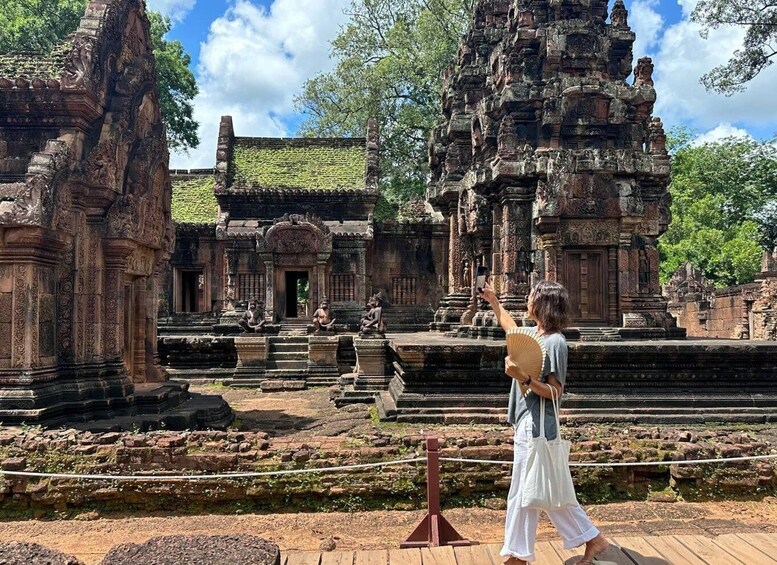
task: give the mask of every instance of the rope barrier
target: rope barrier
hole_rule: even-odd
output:
[[[769,455],[744,456],[740,457],[688,460],[666,461],[630,462],[612,462],[608,463],[598,462],[570,462],[569,467],[622,467],[645,466],[688,465],[718,463],[723,464],[731,462],[740,462],[745,461],[777,459],[777,454]],[[479,464],[513,465],[513,461],[471,459],[447,457],[440,457],[439,460],[445,462],[455,462]]]
[[[412,459],[329,467],[272,471],[200,475],[94,475],[84,474],[50,473],[0,470],[0,475],[26,477],[87,480],[128,481],[153,481],[206,480],[229,479],[251,478],[299,474],[329,472],[345,471],[353,469],[359,469],[401,465],[426,461],[426,458],[412,458]]]
[[[403,465],[427,461],[424,457],[411,459],[328,467],[257,472],[229,473],[202,475],[103,475],[60,473],[53,473],[0,470],[0,476],[10,476],[57,479],[124,481],[178,481],[189,480],[193,481],[266,477],[315,473],[348,471],[354,469],[361,469]],[[714,458],[691,460],[626,462],[570,462],[569,467],[624,467],[711,464],[724,464],[734,462],[777,459],[777,454],[724,458]],[[474,459],[451,457],[439,457],[440,462],[454,462],[471,464],[512,465],[513,461],[503,460]]]

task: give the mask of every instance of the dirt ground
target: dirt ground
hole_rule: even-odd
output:
[[[358,513],[174,516],[152,515],[142,517],[85,515],[83,520],[5,522],[0,524],[0,541],[24,541],[36,543],[74,555],[90,565],[98,563],[112,546],[124,543],[140,543],[153,537],[178,534],[200,535],[253,534],[274,541],[284,550],[318,550],[323,540],[333,537],[337,548],[343,550],[397,548],[400,541],[408,536],[423,516],[423,512],[378,511]],[[588,513],[607,535],[624,535],[693,534],[713,536],[728,533],[777,532],[777,498],[758,502],[670,503],[618,503],[588,507]],[[484,543],[501,543],[504,512],[485,509],[450,509],[443,513],[464,537]],[[542,518],[539,540],[555,539],[555,534],[549,520]]]

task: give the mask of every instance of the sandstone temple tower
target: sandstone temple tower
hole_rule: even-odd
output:
[[[144,3],[140,0],[90,0],[77,31],[49,53],[0,56],[0,421],[51,423],[133,412],[139,384],[166,380],[157,355],[156,328],[160,270],[170,257],[174,243],[167,143],[157,95],[156,72]]]
[[[448,287],[432,328],[446,330],[460,326],[459,334],[478,334],[489,321],[485,311],[461,319],[472,296],[475,267],[489,266],[501,298],[516,319],[523,319],[531,282],[545,278],[565,283],[573,301],[573,326],[617,327],[622,336],[670,337],[679,335],[659,288],[657,238],[666,230],[670,220],[668,187],[670,167],[661,120],[652,116],[656,94],[653,87],[651,59],[643,57],[632,70],[632,46],[636,37],[627,24],[627,12],[621,0],[616,1],[608,22],[607,0],[483,0],[477,4],[473,27],[461,45],[458,62],[446,72],[442,97],[445,120],[434,132],[430,146],[431,179],[427,198],[446,215],[450,229]]]

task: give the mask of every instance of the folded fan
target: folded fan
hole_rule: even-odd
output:
[[[541,376],[543,372],[547,351],[545,345],[536,335],[535,331],[531,329],[522,327],[509,329],[506,333],[507,347],[509,356],[514,363],[520,367],[522,371],[532,378],[537,378]]]

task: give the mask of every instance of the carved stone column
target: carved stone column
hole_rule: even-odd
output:
[[[275,320],[275,307],[274,303],[275,291],[275,281],[274,264],[272,260],[265,261],[265,281],[266,285],[265,308],[265,319],[272,324]]]
[[[502,212],[502,252],[500,258],[504,282],[500,297],[500,301],[516,321],[521,321],[525,318],[526,306],[526,298],[530,289],[530,276],[532,269],[531,233],[532,210],[531,195],[528,190],[521,187],[507,187],[501,200]]]
[[[313,312],[318,306],[325,296],[327,296],[326,281],[326,260],[322,260],[319,258],[317,265],[317,287],[315,296],[311,293],[310,299],[312,299],[312,303],[309,305]],[[310,316],[312,319],[312,312]]]
[[[448,293],[453,294],[457,292],[462,285],[461,268],[461,245],[457,212],[457,205],[451,205],[448,216],[449,228],[449,240],[448,251],[449,255],[448,262]]]
[[[104,288],[104,344],[106,358],[121,361],[124,347],[124,320],[127,313],[124,299],[126,259],[131,253],[134,246],[124,241],[111,241],[106,244],[104,250],[104,260],[106,270]]]
[[[228,312],[235,310],[236,281],[238,269],[239,253],[237,249],[233,248],[226,250],[225,258],[226,278],[224,302],[224,310]]]
[[[361,246],[358,251],[358,261],[357,284],[356,292],[355,296],[356,300],[359,304],[366,304],[367,299],[366,251],[366,247]]]
[[[147,300],[146,277],[136,277],[132,285],[132,291],[134,295],[134,303],[135,309],[133,317],[134,340],[133,361],[133,382],[138,383],[142,383],[147,381],[146,372],[146,318]]]

